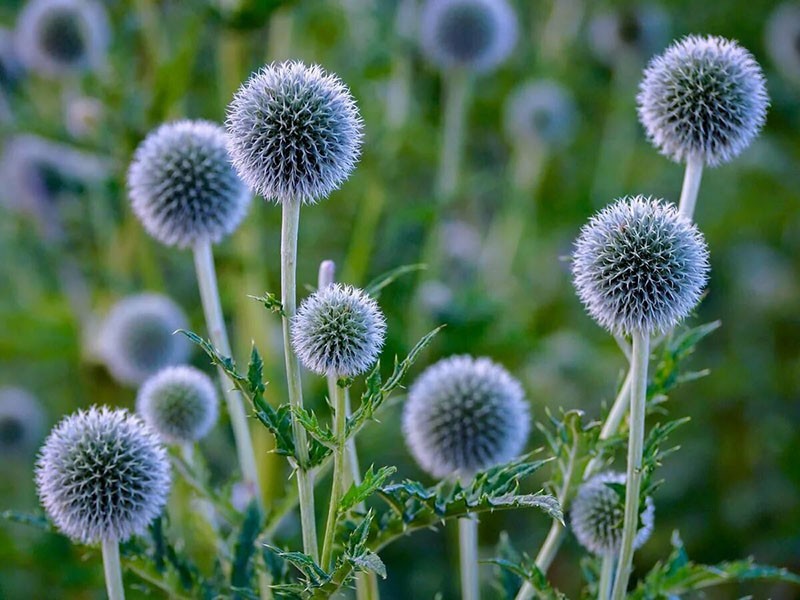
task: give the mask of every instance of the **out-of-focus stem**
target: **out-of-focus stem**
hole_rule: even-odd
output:
[[[480,596],[479,589],[478,534],[478,523],[476,519],[468,517],[458,519],[459,528],[460,566],[460,575],[462,600],[478,600]]]
[[[695,156],[690,156],[687,160],[685,172],[679,204],[679,212],[690,220],[693,220],[694,213],[703,171],[704,164],[702,158]]]
[[[437,194],[441,203],[446,203],[450,201],[457,191],[463,150],[464,135],[470,79],[468,72],[462,69],[454,69],[444,74],[444,99],[442,116],[443,124],[438,178],[437,179]]]

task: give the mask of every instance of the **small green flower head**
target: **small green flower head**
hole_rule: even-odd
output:
[[[41,440],[44,430],[45,415],[40,403],[31,393],[24,389],[13,387],[2,387],[0,391],[0,456],[6,457],[30,455]]]
[[[265,197],[278,203],[293,202],[316,203],[340,187],[354,169],[360,155],[363,125],[357,106],[348,88],[334,75],[326,73],[318,65],[308,66],[300,62],[290,61],[270,64],[255,74],[239,89],[229,107],[226,124],[229,135],[228,147],[236,170],[249,187]]]
[[[644,73],[637,98],[639,118],[650,140],[661,153],[676,162],[684,162],[692,156],[700,157],[708,167],[730,162],[750,145],[764,125],[769,101],[762,70],[749,51],[733,41],[714,36],[688,36],[669,47],[663,54],[652,59]]]
[[[551,146],[564,146],[573,138],[577,115],[575,104],[571,93],[561,85],[551,80],[535,80],[522,84],[513,91],[506,102],[504,125],[507,138],[515,143],[532,144]]]
[[[477,72],[491,71],[509,57],[517,40],[517,17],[507,0],[428,0],[422,10],[419,27],[421,50],[432,63],[442,69],[464,68]]]
[[[204,242],[216,243],[235,230],[246,215],[252,196],[231,165],[226,146],[226,135],[223,128],[211,122],[185,120],[165,124],[149,134],[139,146],[128,171],[128,188],[134,212],[150,235],[166,245],[183,248]]]
[[[363,291],[355,287],[338,284],[332,284],[312,294],[301,305],[291,324],[291,340],[293,348],[302,364],[308,369],[321,375],[334,375],[338,377],[352,377],[362,374],[374,365],[383,346],[386,330],[385,319],[377,303]]]
[[[62,420],[46,439],[37,463],[35,478],[41,503],[59,530],[74,541],[91,544],[105,540],[124,542],[133,535],[141,534],[153,519],[161,513],[166,503],[170,487],[170,467],[166,452],[155,434],[137,417],[124,410],[91,407],[88,411],[80,411]]]
[[[188,328],[188,321],[181,308],[170,299],[158,294],[147,293],[126,297],[114,305],[102,324],[99,334],[98,349],[111,375],[121,383],[136,387],[165,367],[185,363],[190,354],[191,344],[184,336],[175,334],[176,330]]]
[[[673,205],[641,196],[622,198],[599,212],[583,227],[574,247],[572,266],[574,285],[588,313],[603,327],[613,333],[626,334],[636,331],[651,333],[667,331],[684,319],[698,303],[706,283],[709,269],[707,248],[702,235],[693,223],[679,214]]]
[[[580,544],[597,556],[614,555],[619,551],[622,541],[625,505],[624,496],[608,484],[625,484],[626,476],[622,473],[603,473],[595,476],[580,486],[573,504],[570,517],[571,527]],[[652,534],[654,523],[654,505],[651,498],[647,497],[640,513],[640,527],[634,540],[634,549],[641,547]]]
[[[489,359],[460,355],[441,360],[424,371],[410,389],[403,416],[403,432],[407,445],[420,467],[435,477],[441,478],[454,476],[468,478],[483,469],[512,460],[523,451],[530,428],[530,417],[522,386],[502,367]]]
[[[215,386],[209,377],[197,369],[187,366],[176,366],[163,369],[145,382],[138,392],[136,403],[137,412],[148,426],[158,433],[165,442],[175,444],[190,444],[204,438],[213,427],[218,417],[218,400]]]
[[[63,76],[100,67],[105,59],[109,38],[109,26],[106,11],[102,4],[93,0],[30,0],[19,14],[16,30],[16,40],[19,55],[27,68],[47,76]]]

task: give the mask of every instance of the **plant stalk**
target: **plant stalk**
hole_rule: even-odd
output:
[[[679,204],[679,213],[687,218],[691,221],[693,218],[704,166],[703,160],[698,156],[690,156],[687,160]]]
[[[464,69],[455,69],[445,74],[444,85],[445,101],[443,107],[443,126],[438,177],[437,182],[437,192],[441,203],[448,203],[456,193],[459,179],[462,154],[467,102],[469,91],[469,75]]]
[[[296,409],[303,409],[303,401],[299,361],[291,346],[290,330],[291,320],[296,312],[296,279],[297,245],[300,210],[302,203],[299,198],[282,204],[281,257],[281,299],[283,311],[282,321],[285,362],[290,405]],[[306,432],[293,413],[292,426],[296,457],[296,470],[304,552],[317,561],[319,556],[314,510],[313,475],[308,469],[309,456]]]
[[[478,523],[475,517],[458,518],[459,531],[461,594],[463,600],[479,600],[480,594],[479,589],[478,534]]]
[[[634,550],[633,545],[638,530],[639,518],[640,490],[642,478],[642,469],[646,404],[647,381],[650,339],[649,333],[634,330],[632,337],[631,388],[630,427],[628,450],[628,461],[626,479],[626,493],[623,534],[617,569],[617,573],[611,596],[613,600],[622,600],[625,596],[631,570]]]
[[[602,560],[601,573],[600,579],[598,585],[598,600],[608,600],[611,589],[611,585],[613,580],[614,568],[617,557],[616,553],[611,553],[603,556]]]
[[[194,251],[194,259],[199,289],[207,327],[212,343],[223,356],[233,357],[222,312],[211,244],[207,242],[195,244]],[[261,498],[257,470],[251,436],[241,395],[227,383],[226,376],[222,368],[218,366],[218,375],[232,426],[239,464],[244,482],[248,489],[257,499],[261,508]]]
[[[334,432],[336,436],[336,443],[334,451],[334,461],[329,508],[323,544],[321,563],[322,568],[328,570],[331,566],[331,560],[335,535],[339,513],[339,503],[343,494],[344,478],[347,468],[346,455],[346,410],[345,389],[336,383],[334,390],[334,394],[331,400],[334,413]],[[336,376],[330,373],[329,377]]]
[[[104,539],[102,542],[102,553],[106,586],[109,600],[124,600],[125,596],[123,584],[118,543],[116,539]]]

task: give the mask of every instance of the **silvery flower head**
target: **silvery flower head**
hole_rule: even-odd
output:
[[[573,502],[570,518],[572,530],[580,543],[589,551],[600,556],[617,554],[621,546],[623,531],[625,504],[624,496],[607,484],[625,484],[626,478],[625,474],[608,472],[597,475],[581,485]],[[654,522],[654,505],[651,498],[647,497],[640,511],[640,527],[634,540],[634,549],[641,547],[649,538],[653,530]]]
[[[0,27],[0,91],[6,90],[14,87],[23,74],[23,68],[18,55],[13,32],[3,27]]]
[[[563,146],[571,140],[574,134],[577,112],[572,95],[566,88],[554,81],[548,80],[535,80],[523,84],[516,88],[508,98],[505,105],[504,125],[507,138],[515,143],[555,146]]]
[[[673,205],[641,196],[622,198],[599,212],[583,227],[574,247],[572,266],[573,279],[578,295],[589,313],[601,326],[614,333],[627,334],[636,331],[650,333],[667,331],[684,319],[699,301],[707,280],[709,268],[707,248],[703,236],[692,222],[680,215]]]
[[[795,82],[800,82],[800,42],[800,5],[795,2],[786,2],[777,6],[770,16],[766,25],[764,41],[768,52],[774,64],[785,77]]]
[[[237,92],[228,108],[227,125],[229,136],[228,145],[236,170],[249,187],[265,197],[279,203],[292,202],[316,203],[340,187],[354,169],[360,155],[363,125],[356,103],[347,87],[335,75],[327,73],[317,65],[307,66],[301,62],[290,61],[270,64],[253,75]]]
[[[113,306],[100,327],[98,346],[100,354],[112,376],[123,384],[138,385],[165,367],[185,363],[191,351],[191,344],[185,336],[173,333],[179,329],[187,329],[188,320],[180,307],[166,296],[150,293],[146,293],[126,297]]]
[[[614,66],[631,55],[645,60],[654,53],[663,49],[669,38],[669,15],[657,4],[644,4],[604,11],[593,17],[589,25],[589,40],[591,50],[598,59],[609,66]]]
[[[109,39],[109,26],[106,11],[102,4],[93,0],[29,0],[19,14],[16,30],[16,41],[19,55],[27,68],[49,76],[59,76],[99,68],[104,61]]]
[[[218,399],[214,384],[206,374],[192,367],[186,366],[176,366],[163,369],[146,381],[139,390],[136,402],[136,410],[148,426],[158,433],[161,438],[168,443],[181,444],[192,443],[205,437],[215,424],[218,414]]]
[[[367,371],[376,361],[384,342],[386,327],[384,316],[375,300],[358,288],[336,283],[319,290],[307,298],[301,305],[291,323],[291,339],[292,345],[301,363],[310,370],[321,375],[335,375],[339,377],[354,377]]]
[[[706,165],[714,166],[731,161],[750,145],[765,123],[768,101],[765,81],[761,68],[750,53],[736,42],[714,36],[702,37],[691,35],[671,45],[663,54],[652,59],[644,73],[637,98],[639,118],[650,140],[664,155],[677,162],[684,162],[693,156],[701,159]]]
[[[88,411],[80,411],[63,419],[52,431],[45,442],[37,462],[35,478],[41,503],[59,530],[75,541],[91,544],[106,540],[121,542],[144,531],[148,524],[161,513],[166,503],[170,487],[170,468],[166,452],[154,432],[137,417],[124,410],[91,407]]]
[[[7,457],[14,455],[24,455],[33,450],[40,441],[44,428],[45,416],[43,408],[37,399],[28,391],[20,388],[12,387],[2,387],[0,391],[0,456]]]
[[[204,242],[216,243],[236,229],[246,214],[252,196],[232,167],[226,146],[226,136],[223,128],[211,122],[183,120],[162,125],[147,136],[138,147],[128,171],[128,188],[133,210],[149,234],[162,243],[183,248]]]
[[[468,478],[483,469],[512,460],[521,453],[527,440],[530,426],[529,412],[521,384],[501,366],[486,358],[474,358],[465,354],[441,360],[425,370],[410,388],[403,415],[403,431],[407,446],[420,466],[434,477],[442,478],[453,476]]]
[[[517,40],[517,17],[507,0],[427,0],[421,12],[419,30],[421,49],[428,59],[440,69],[464,68],[476,72],[484,72],[495,68],[509,57]]]

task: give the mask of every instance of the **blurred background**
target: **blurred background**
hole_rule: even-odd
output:
[[[134,148],[148,131],[163,121],[186,117],[222,121],[232,94],[249,73],[272,60],[294,58],[319,63],[349,84],[365,119],[365,154],[351,179],[327,200],[302,210],[297,281],[315,287],[319,261],[333,259],[340,279],[360,286],[393,267],[426,261],[431,269],[406,275],[385,289],[379,300],[390,321],[386,357],[405,353],[433,323],[448,323],[413,371],[453,352],[492,356],[524,382],[535,419],[545,420],[545,409],[578,408],[599,419],[614,394],[626,362],[612,339],[586,316],[574,293],[564,258],[581,225],[598,209],[622,194],[641,193],[677,201],[684,169],[659,155],[646,140],[634,112],[637,87],[646,59],[685,33],[709,33],[737,39],[754,54],[766,73],[772,103],[763,135],[738,160],[705,172],[695,218],[708,239],[713,270],[709,292],[691,325],[720,319],[723,326],[700,344],[690,368],[711,370],[709,376],[679,388],[666,405],[671,415],[693,417],[672,439],[682,447],[659,472],[666,481],[656,495],[656,535],[636,554],[639,573],[668,555],[672,530],[679,529],[691,558],[705,563],[744,557],[800,570],[800,115],[800,6],[763,1],[625,3],[576,0],[512,1],[519,24],[516,46],[508,61],[475,77],[468,91],[464,154],[456,191],[448,202],[437,201],[436,186],[443,104],[443,75],[420,52],[416,31],[421,0],[104,0],[92,6],[92,45],[74,50],[84,33],[56,27],[61,36],[43,41],[62,53],[86,52],[82,68],[62,69],[42,61],[22,17],[27,2],[3,0],[0,9],[0,395],[0,509],[39,510],[31,475],[36,451],[48,430],[63,414],[97,403],[132,407],[136,389],[116,383],[104,366],[94,342],[101,321],[115,301],[143,290],[167,294],[186,311],[193,330],[205,334],[190,253],[162,247],[147,236],[129,209],[124,176]],[[243,227],[215,249],[223,302],[238,359],[244,362],[253,339],[265,356],[272,400],[282,402],[285,389],[278,320],[246,295],[278,290],[280,209],[257,198]],[[104,598],[98,553],[32,528],[0,522],[0,598]],[[383,551],[390,578],[382,584],[383,598],[457,598],[455,528],[419,533]],[[412,461],[403,443],[399,425],[402,396],[359,439],[360,462],[398,465],[398,476],[430,481]],[[514,546],[534,556],[550,524],[539,512],[515,511],[481,519],[482,554],[491,557],[501,531],[509,531]],[[525,137],[510,116],[511,99],[523,84],[546,80],[558,90],[554,107],[536,122],[536,135]],[[551,570],[552,580],[571,598],[581,589],[579,547],[569,537]],[[228,427],[222,426],[202,445],[216,478],[223,481],[235,461]],[[710,592],[707,597],[793,598],[794,590],[755,584]],[[288,474],[283,463],[274,461],[269,497],[280,497]],[[307,377],[308,401],[323,407],[324,381]],[[280,534],[296,545],[297,523],[287,522]],[[211,373],[206,357],[194,351],[192,363]],[[266,453],[270,440],[259,430],[256,444]],[[532,434],[530,449],[545,444],[540,434]],[[22,418],[9,406],[29,406]]]

